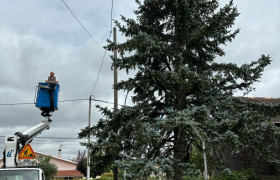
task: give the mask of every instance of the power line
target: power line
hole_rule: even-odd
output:
[[[97,82],[99,78],[100,73],[102,68],[105,57],[106,51],[108,50],[105,50],[105,51],[101,65],[99,71],[97,78],[95,82],[94,88],[93,89],[91,94],[92,96],[95,89]],[[111,31],[110,34],[111,36]]]
[[[32,144],[35,143],[83,143],[87,142],[86,138],[85,141],[42,141],[34,140],[33,139]],[[0,142],[5,142],[5,140],[4,139],[0,139]]]
[[[58,141],[54,140],[56,141],[51,140],[47,140],[43,141],[36,139],[32,141],[37,143],[38,142],[46,142],[51,143],[56,142],[54,143],[58,142],[65,143],[71,142],[69,143],[83,143],[87,141],[87,139],[84,139],[84,141],[80,141],[81,139],[78,139],[79,141],[71,140],[60,140]]]
[[[72,138],[62,137],[33,137],[36,138],[41,138],[54,139],[75,139],[80,140],[80,138]],[[2,136],[4,135],[0,136],[1,137],[5,137],[7,136]],[[82,139],[88,139],[86,138],[81,138]]]
[[[68,9],[76,19],[79,23],[84,29],[87,33],[97,44],[101,49],[103,48],[97,43],[97,41],[95,41],[95,40],[92,36],[83,25],[71,10],[64,1],[65,0],[62,0],[62,1]]]
[[[89,100],[87,99],[75,99],[71,100],[63,100],[58,102],[65,102],[76,101]]]
[[[79,23],[84,29],[88,34],[98,45],[101,49],[103,49],[92,36],[82,24],[72,11],[64,1],[65,0],[62,0],[62,1],[72,14]],[[100,73],[102,68],[105,57],[105,55],[107,51],[108,50],[105,50],[103,58],[99,71],[95,84],[93,90],[91,94],[92,95],[95,89],[97,82],[99,78]],[[109,37],[109,40],[112,32],[112,18],[113,4],[113,0],[112,1],[111,16],[111,29]]]
[[[21,105],[32,104],[36,104],[34,103],[9,103],[5,104],[0,104],[0,105],[4,105],[2,106],[7,105],[5,106],[12,105]],[[71,100],[63,100],[58,102],[64,102],[77,101],[90,100],[88,99],[75,99]],[[107,101],[95,99],[93,99],[91,100],[101,102],[109,104],[114,104],[114,103]],[[123,106],[120,104],[119,104],[119,105]]]
[[[79,140],[81,139],[79,138],[74,138],[60,137],[34,137],[40,139],[40,138],[43,139],[41,138],[46,139],[71,139],[74,140],[72,139]],[[84,138],[82,139],[86,139],[88,138]]]
[[[107,51],[107,50],[106,48],[104,54],[103,58],[99,71],[97,78],[95,82],[95,84],[93,89],[91,95],[93,95],[93,93],[97,84],[99,77],[103,64],[105,57],[105,55]],[[113,5],[113,0],[112,0],[111,13],[111,27],[109,37],[108,39],[110,39],[112,32],[112,19]]]
[[[31,104],[35,104],[33,103],[11,103],[9,104],[0,104],[1,105],[22,105]]]
[[[40,142],[32,142],[32,144],[59,144],[68,143],[73,144],[82,143],[86,143],[84,142],[59,142],[45,141],[47,142],[42,141]],[[0,142],[5,142],[2,140],[0,140]]]
[[[124,78],[124,76],[118,72],[118,75],[124,80],[127,78]]]
[[[59,145],[62,143],[31,143],[34,144],[42,144],[55,145]],[[63,144],[63,146],[77,146],[80,144]],[[84,147],[84,146],[83,145],[83,147]]]
[[[69,144],[68,142],[67,144],[62,144],[62,143],[44,143],[44,142],[43,143],[36,143],[36,142],[32,142],[32,144],[47,144],[47,145],[59,145],[62,144],[63,146],[68,146],[68,145],[77,146],[81,144],[77,144],[76,142],[75,144]],[[0,141],[1,142],[1,141]],[[82,146],[82,145],[81,146]]]
[[[72,11],[64,1],[65,0],[62,0],[62,1],[69,10],[79,23],[84,29],[88,34],[98,45],[101,49],[103,49],[94,39],[92,36],[82,24]],[[108,50],[105,50],[103,58],[99,71],[94,87],[91,94],[92,95],[95,89],[97,82],[99,78],[100,73],[102,68],[105,57],[105,55],[107,51]],[[110,39],[112,31],[112,18],[113,4],[113,0],[112,0],[111,15],[111,29],[110,33],[109,38]]]
[[[111,32],[112,30],[112,18],[113,6],[113,0],[112,0],[111,13]]]
[[[62,1],[72,14],[79,23],[84,29],[88,34],[98,45],[101,49],[103,49],[94,39],[92,36],[83,25],[79,20],[68,6],[64,1],[65,0],[62,0]],[[94,87],[92,91],[91,95],[93,95],[93,93],[97,84],[100,74],[104,61],[107,50],[105,50],[102,62],[101,63],[101,64],[98,74],[97,78],[95,82]],[[111,27],[110,31],[109,38],[110,39],[112,32],[112,21],[113,5],[113,0],[112,0],[111,11]],[[126,78],[121,77],[124,79]]]
[[[98,45],[101,49],[102,48],[87,30],[79,20],[68,6],[64,1],[64,0],[61,1],[65,4],[65,5],[75,18],[88,34]],[[105,57],[106,51],[108,50],[105,50],[103,58],[99,71],[95,84],[93,90],[91,94],[92,95],[94,91],[99,78],[100,73],[102,68]],[[111,13],[111,28],[109,36],[109,40],[110,39],[112,32],[112,21],[113,5],[113,0],[112,0]],[[32,104],[36,104],[34,103],[11,103],[9,104],[0,104],[1,105],[19,105]],[[76,99],[72,100],[68,100],[58,101],[61,102],[76,101],[85,100],[89,100],[87,99]],[[93,101],[97,101],[110,104],[114,104],[114,103],[102,100],[92,99]],[[121,77],[124,79],[125,79],[122,75]],[[123,106],[120,104],[119,104],[119,105]]]
[[[56,137],[33,137],[35,138],[32,143],[33,144],[61,144],[66,143],[75,144],[80,143],[84,143],[86,142],[81,140],[88,140],[85,138],[80,139],[76,138],[72,138]],[[40,139],[36,139],[38,138],[43,138],[52,139],[49,141],[45,140],[41,141],[43,140],[37,141]],[[6,137],[4,136],[0,136],[0,142],[5,142],[5,140],[1,138]],[[53,141],[51,140],[53,139],[64,139],[64,142],[63,140]],[[78,141],[73,141],[74,140],[80,140]],[[70,139],[71,141],[69,141]]]

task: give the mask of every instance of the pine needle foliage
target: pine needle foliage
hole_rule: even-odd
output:
[[[144,179],[152,173],[159,174],[165,173],[168,179],[181,180],[185,173],[193,175],[198,173],[190,162],[191,148],[202,149],[201,144],[204,140],[208,151],[215,158],[216,168],[223,168],[223,152],[237,153],[248,148],[255,157],[264,157],[268,161],[275,164],[280,164],[269,148],[277,144],[279,136],[279,130],[268,121],[270,116],[276,113],[277,108],[266,106],[262,109],[258,106],[249,103],[245,103],[232,95],[238,90],[243,91],[245,95],[254,90],[253,84],[261,79],[262,72],[272,61],[268,55],[261,55],[259,59],[239,66],[234,63],[219,63],[215,61],[217,56],[226,56],[221,46],[231,42],[241,29],[232,30],[231,28],[237,16],[239,16],[238,9],[231,0],[228,4],[220,8],[218,0],[145,0],[141,1],[137,0],[138,9],[134,11],[138,19],[130,19],[122,16],[123,24],[115,20],[115,23],[119,30],[127,39],[124,43],[115,43],[108,40],[109,45],[104,48],[108,50],[118,49],[120,58],[113,58],[112,68],[125,69],[127,73],[133,70],[137,71],[135,76],[114,86],[116,90],[131,91],[135,94],[131,97],[134,107],[124,106],[117,110],[97,106],[104,116],[97,124],[90,128],[83,129],[79,136],[86,137],[89,132],[97,138],[97,142],[87,145],[92,149],[92,153],[105,153],[112,162],[121,154],[125,154],[126,161],[114,161],[119,167],[126,170],[128,178]]]

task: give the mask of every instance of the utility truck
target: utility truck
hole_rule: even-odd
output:
[[[44,171],[39,167],[37,167],[36,156],[29,144],[34,138],[40,134],[45,130],[49,129],[51,121],[50,116],[52,115],[48,114],[53,111],[58,109],[58,101],[59,85],[50,81],[49,83],[41,83],[36,87],[36,91],[35,96],[36,101],[35,103],[37,108],[38,108],[42,111],[41,115],[45,117],[45,120],[33,127],[24,132],[17,132],[13,135],[7,135],[5,138],[5,148],[3,152],[3,168],[0,168],[0,180],[45,180]]]

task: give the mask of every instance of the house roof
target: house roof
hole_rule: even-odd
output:
[[[49,156],[49,155],[53,158],[67,162],[72,163],[76,165],[77,163],[72,161],[57,157],[53,156],[49,154],[41,153],[43,152],[34,151],[37,156],[37,154],[45,156]],[[0,161],[4,159],[2,158],[0,158]]]
[[[59,170],[57,174],[56,173],[55,177],[84,177],[84,176],[80,171],[76,170]]]
[[[235,97],[241,100],[246,102],[257,103],[265,104],[270,105],[276,105],[280,103],[280,98],[274,98],[258,97]]]
[[[72,161],[61,158],[54,156],[50,155],[51,157],[57,159],[71,163],[75,164],[76,166],[77,163]],[[45,156],[49,156],[49,154],[41,153],[43,152],[34,151],[36,155],[37,154]]]

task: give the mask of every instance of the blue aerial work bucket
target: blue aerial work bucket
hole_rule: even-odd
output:
[[[36,100],[35,106],[42,110],[43,111],[47,111],[52,112],[50,111],[58,110],[58,106],[59,96],[60,87],[59,84],[54,84],[39,82],[39,84],[36,89],[37,95],[35,96]]]

